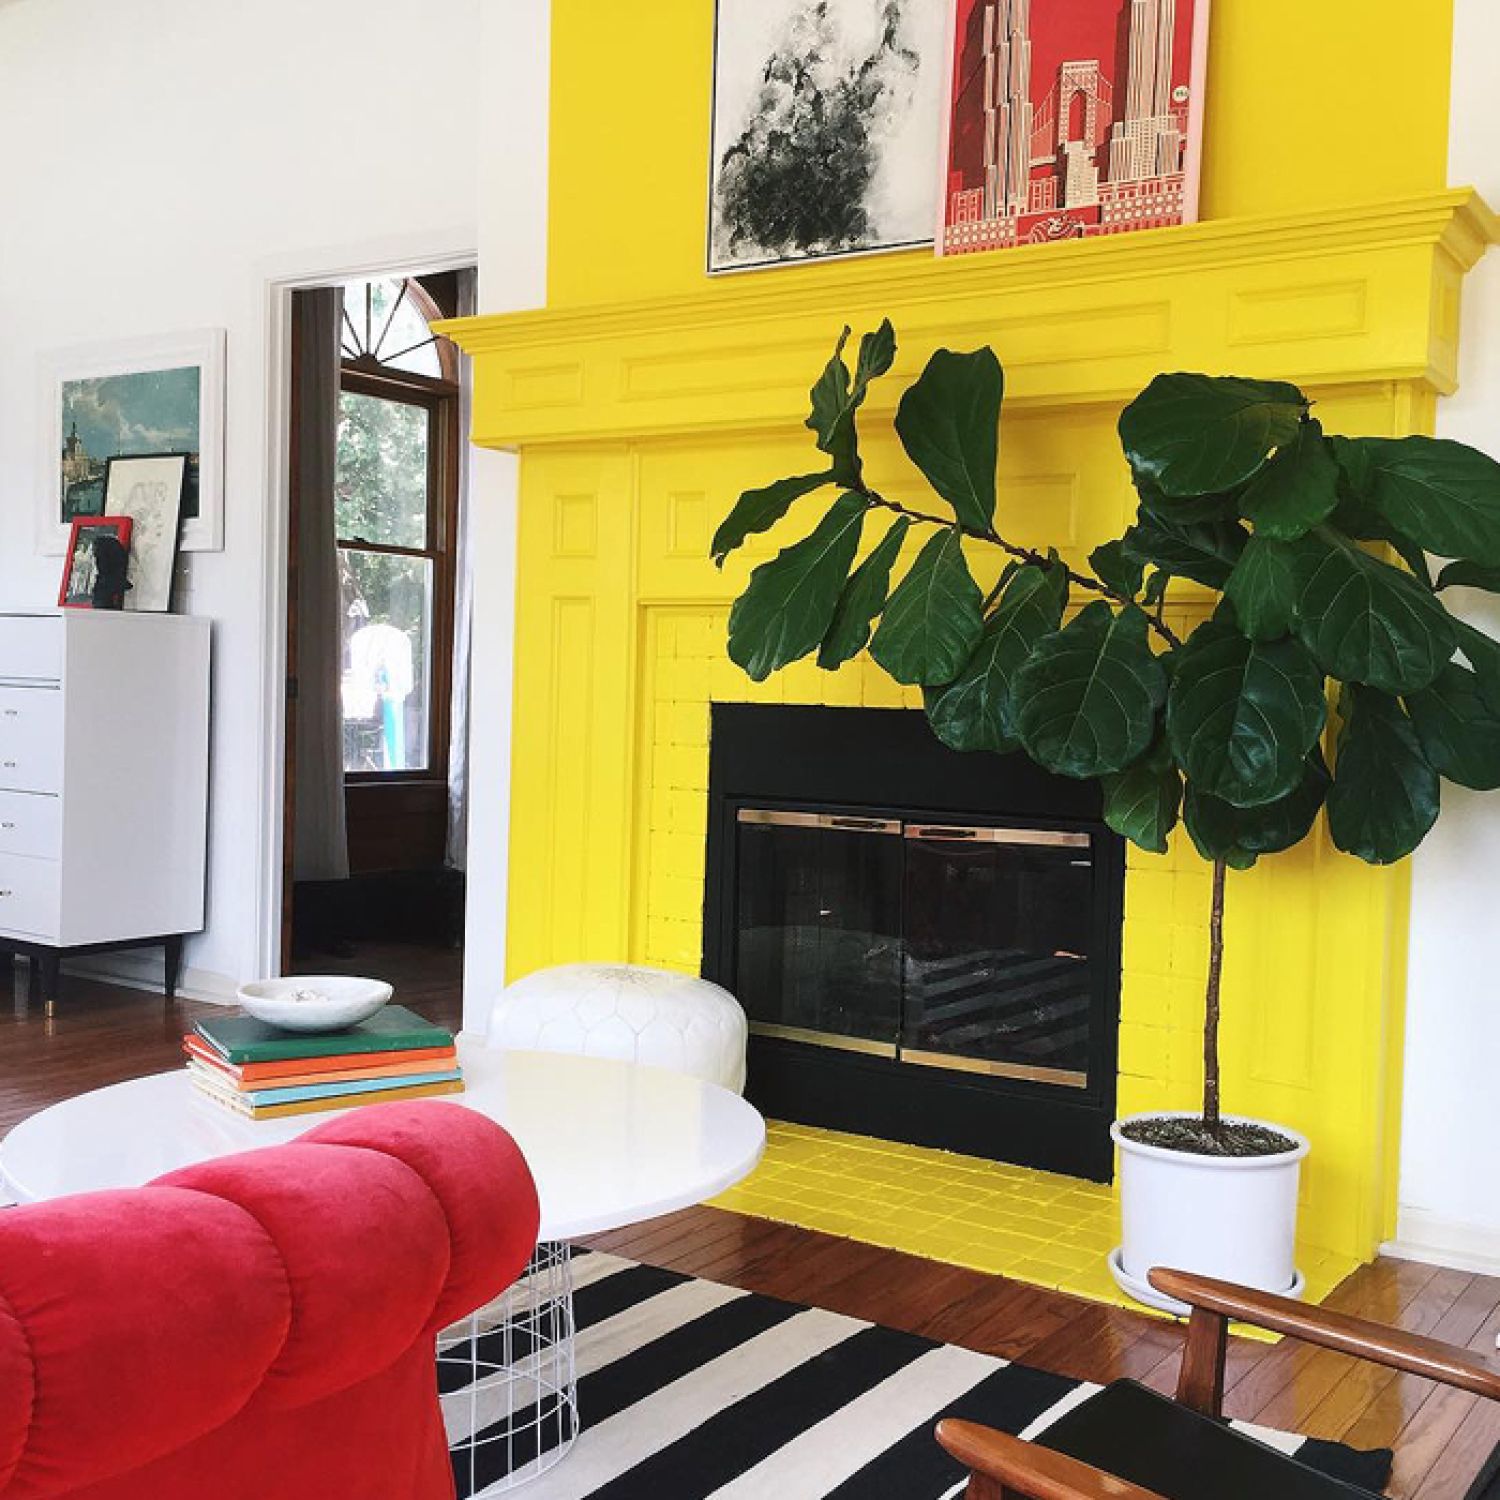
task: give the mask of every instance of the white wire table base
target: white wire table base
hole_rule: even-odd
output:
[[[440,1396],[459,1500],[504,1494],[547,1472],[569,1452],[578,1434],[571,1251],[567,1243],[539,1244],[525,1273],[501,1298],[438,1336],[437,1363]]]

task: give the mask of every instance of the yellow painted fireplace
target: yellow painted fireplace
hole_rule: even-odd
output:
[[[522,453],[509,951],[512,974],[578,959],[630,960],[696,971],[701,954],[710,703],[736,701],[918,707],[862,659],[831,675],[805,662],[756,687],[726,659],[726,614],[750,567],[782,544],[777,532],[756,539],[719,574],[707,557],[711,534],[740,491],[807,465],[806,390],[845,321],[861,330],[889,315],[901,341],[895,371],[873,393],[862,428],[872,483],[887,494],[919,496],[918,478],[890,437],[892,402],[936,346],[993,345],[1007,371],[999,504],[1015,541],[1058,545],[1073,564],[1126,525],[1134,503],[1113,427],[1122,404],[1162,369],[1184,368],[1292,379],[1314,394],[1329,430],[1390,436],[1431,429],[1436,397],[1455,386],[1460,282],[1492,236],[1489,213],[1467,193],[1443,191],[1449,9],[1364,0],[1308,7],[1289,0],[1215,0],[1203,224],[1182,229],[942,261],[917,253],[707,280],[702,267],[712,4],[698,0],[618,8],[555,0],[550,308],[449,326],[477,361],[474,440]],[[1315,1142],[1304,1176],[1303,1237],[1343,1261],[1365,1258],[1391,1229],[1400,1084],[1407,874],[1364,867],[1320,841],[1230,878],[1225,1002],[1227,1099],[1233,1109],[1287,1122]],[[1163,859],[1131,853],[1126,879],[1119,1108],[1190,1107],[1198,1091],[1209,874],[1180,836]],[[1200,608],[1190,584],[1169,600],[1182,622]]]

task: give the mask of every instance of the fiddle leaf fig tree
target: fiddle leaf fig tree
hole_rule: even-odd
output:
[[[853,370],[846,362],[847,328],[811,390],[808,425],[826,465],[743,493],[713,539],[716,564],[799,508],[801,536],[754,570],[730,613],[729,656],[756,681],[808,655],[833,671],[863,650],[898,684],[920,686],[932,731],[955,751],[1025,754],[1051,773],[1099,781],[1107,825],[1142,849],[1162,854],[1178,821],[1213,872],[1201,1127],[1181,1148],[1217,1153],[1263,1150],[1221,1119],[1218,1044],[1225,874],[1300,843],[1324,809],[1333,844],[1374,865],[1402,860],[1418,846],[1437,818],[1442,779],[1482,791],[1500,787],[1500,644],[1448,613],[1442,592],[1455,584],[1500,592],[1500,463],[1447,440],[1329,437],[1294,384],[1192,373],[1161,374],[1122,412],[1118,432],[1138,508],[1125,534],[1094,549],[1085,568],[1007,538],[1004,498],[996,483],[1004,373],[993,350],[937,351],[897,403],[894,433],[927,488],[899,499],[870,487],[859,451],[858,417],[871,387],[893,366],[897,339],[888,320],[860,340]],[[1179,578],[1213,592],[1207,616],[1183,639],[1164,617],[1166,588]],[[1434,582],[1426,554],[1448,559]]]

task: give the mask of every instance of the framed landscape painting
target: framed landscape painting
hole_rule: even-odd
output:
[[[707,269],[715,273],[828,257],[925,246],[932,242],[938,195],[935,175],[948,71],[945,46],[948,0],[717,0]]]
[[[944,177],[938,229],[938,252],[956,254],[1102,236],[1193,222],[1197,216],[1209,0],[954,0],[943,152]]]
[[[181,544],[184,550],[219,550],[223,544],[223,478],[224,336],[222,329],[57,351],[43,357],[41,398],[46,432],[38,530],[39,551],[62,552],[68,544],[73,520],[104,514],[106,469],[111,459],[171,454],[188,455]]]

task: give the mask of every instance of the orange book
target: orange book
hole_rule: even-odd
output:
[[[231,1064],[193,1034],[183,1039],[184,1052],[191,1060],[211,1066],[235,1085],[245,1087],[257,1084],[280,1086],[348,1079],[385,1077],[437,1069],[455,1060],[455,1047],[418,1049],[396,1052],[348,1054],[339,1056],[289,1059],[263,1063]]]

